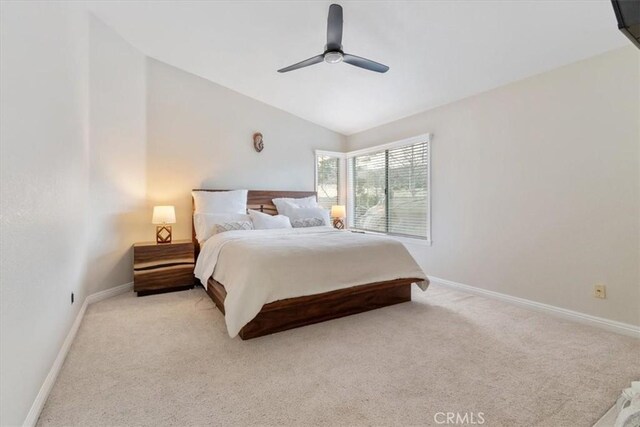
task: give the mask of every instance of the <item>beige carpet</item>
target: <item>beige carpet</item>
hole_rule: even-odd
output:
[[[439,412],[473,413],[477,423],[479,411],[487,426],[591,426],[610,408],[620,391],[640,375],[640,341],[503,303],[432,286],[426,293],[415,290],[412,302],[244,342],[227,336],[221,313],[215,308],[202,289],[137,298],[131,292],[90,306],[60,375],[39,420],[39,425],[179,426],[280,424],[289,425],[435,425],[434,416]]]

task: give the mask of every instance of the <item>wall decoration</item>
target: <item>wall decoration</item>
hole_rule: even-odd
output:
[[[264,147],[263,139],[263,135],[259,132],[253,134],[253,144],[255,149],[258,153],[262,151]]]

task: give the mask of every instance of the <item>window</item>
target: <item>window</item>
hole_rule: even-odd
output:
[[[429,146],[428,136],[420,138],[422,142],[401,145],[393,144],[387,149],[369,150],[365,153],[350,155],[348,159],[348,173],[349,181],[348,190],[350,227],[357,229],[426,239],[430,239]]]
[[[331,206],[339,204],[340,172],[340,157],[333,155],[316,153],[316,190],[318,194],[318,201],[319,205],[327,209],[331,209]]]
[[[365,155],[354,157],[350,160],[350,170],[353,182],[352,186],[351,199],[353,203],[352,217],[353,217],[352,227],[357,229],[386,232],[387,215],[386,204],[386,184],[385,151],[369,155]]]

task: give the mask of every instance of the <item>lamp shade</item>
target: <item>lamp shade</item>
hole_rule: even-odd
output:
[[[343,205],[333,205],[331,208],[331,217],[336,218],[344,218],[346,215],[345,206]]]
[[[153,224],[172,224],[176,223],[175,210],[174,206],[155,206],[153,210],[153,214],[152,221]]]

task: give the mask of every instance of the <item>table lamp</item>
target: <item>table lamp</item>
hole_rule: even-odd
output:
[[[154,206],[152,219],[152,223],[157,225],[156,228],[156,240],[158,244],[166,244],[171,243],[172,237],[172,227],[167,224],[172,224],[176,223],[175,210],[174,206]]]
[[[333,219],[333,224],[334,228],[339,229],[344,229],[344,219],[346,215],[345,206],[343,205],[333,205],[331,208],[331,216]]]

